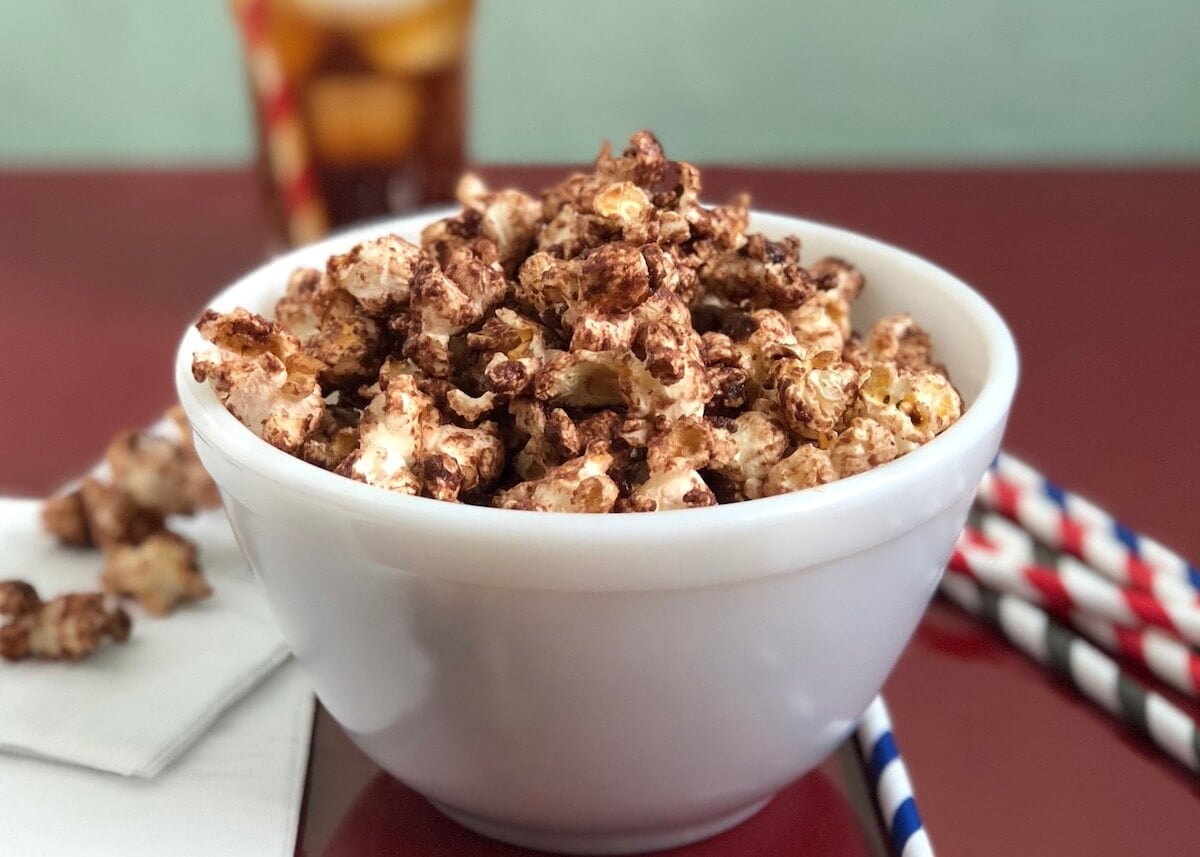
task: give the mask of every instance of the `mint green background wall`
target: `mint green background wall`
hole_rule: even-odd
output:
[[[472,151],[482,161],[579,160],[591,156],[600,137],[620,138],[640,126],[653,126],[679,155],[704,160],[804,161],[813,163],[1152,162],[1200,160],[1200,2],[1196,0],[864,0],[852,4],[755,0],[730,2],[481,0],[474,77]],[[0,0],[0,164],[128,165],[239,163],[250,157],[250,130],[236,42],[223,0]]]

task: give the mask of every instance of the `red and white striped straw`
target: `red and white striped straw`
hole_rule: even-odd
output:
[[[1200,602],[1200,572],[1178,555],[1152,540],[1135,533],[1090,502],[1060,488],[1029,466],[1002,453],[981,481],[977,497],[979,504],[1011,518],[1049,547],[1075,556],[1117,584],[1151,592],[1160,600]]]
[[[289,239],[294,246],[309,243],[328,232],[328,218],[323,204],[317,193],[315,174],[308,144],[301,124],[295,99],[276,51],[271,43],[267,28],[267,12],[265,0],[235,0],[234,6],[245,48],[248,71],[256,99],[266,150],[266,157],[284,217]]]
[[[1057,616],[1069,621],[1075,629],[1109,652],[1138,665],[1169,685],[1189,696],[1200,697],[1200,656],[1188,646],[1166,632],[1151,628],[1128,628],[1080,611],[1072,611]],[[1033,539],[1029,533],[1004,518],[992,513],[983,513],[978,526],[983,535],[974,534],[981,546],[1006,553],[1017,561],[1032,562],[1034,556]],[[1057,565],[1060,570],[1073,569],[1070,573],[1096,574],[1076,559],[1065,554],[1057,554]]]
[[[995,592],[962,575],[944,575],[939,589],[946,597],[964,609],[995,625],[1014,646],[1039,663],[1053,668],[1093,703],[1122,720],[1170,756],[1193,772],[1200,772],[1200,733],[1194,720],[1162,696],[1150,690],[1121,670],[1113,660],[1082,638],[1051,619],[1046,612],[1020,598]]]
[[[1194,645],[1200,645],[1200,608],[1193,604],[1161,601],[1148,592],[1117,586],[1075,565],[1060,570],[1028,562],[1007,552],[999,551],[983,534],[971,527],[966,527],[951,558],[950,568],[953,572],[966,575],[994,589],[1006,592],[1061,613],[1080,611],[1128,628],[1150,626],[1163,629]]]
[[[1074,610],[1068,617],[1070,623],[1093,642],[1115,655],[1136,664],[1177,690],[1194,698],[1200,698],[1200,657],[1190,647],[1164,632],[1153,628],[1131,629]]]

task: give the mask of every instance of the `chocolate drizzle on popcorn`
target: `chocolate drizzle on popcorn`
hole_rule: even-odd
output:
[[[362,243],[318,270],[295,271],[271,321],[241,309],[228,314],[206,313],[197,327],[213,347],[195,354],[194,372],[247,427],[276,447],[352,479],[407,494],[514,509],[589,512],[655,511],[715,505],[800,490],[877,467],[927,442],[959,418],[963,403],[941,367],[932,362],[930,337],[907,315],[880,319],[861,340],[850,331],[849,309],[865,282],[848,261],[828,257],[803,267],[800,240],[748,233],[748,200],[743,196],[722,207],[700,205],[700,172],[690,164],[668,160],[655,136],[642,130],[619,157],[605,144],[591,172],[574,174],[535,198],[515,190],[490,191],[470,175],[459,184],[462,213],[427,226],[417,247],[392,234]]]

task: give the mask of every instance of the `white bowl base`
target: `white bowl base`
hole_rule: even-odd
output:
[[[506,824],[448,807],[435,801],[429,801],[433,806],[449,818],[470,830],[486,837],[529,849],[584,855],[617,855],[645,853],[683,846],[723,833],[753,816],[773,798],[774,794],[711,820],[678,827],[660,828],[636,832],[608,833],[568,833],[542,830]]]

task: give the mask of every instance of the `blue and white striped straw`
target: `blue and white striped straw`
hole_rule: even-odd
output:
[[[909,775],[894,739],[890,718],[882,696],[877,696],[864,713],[857,730],[857,738],[874,794],[879,812],[887,828],[895,853],[901,857],[933,857],[934,853],[918,812]]]

